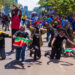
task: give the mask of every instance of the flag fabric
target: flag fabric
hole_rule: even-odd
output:
[[[49,22],[47,23],[52,22],[52,18],[50,18],[46,21],[41,23],[40,26],[40,27],[44,26],[46,22]]]
[[[65,53],[66,54],[73,52],[71,51],[74,51],[74,49],[66,49],[68,50],[64,50],[62,53],[63,57]]]
[[[39,27],[40,28],[46,24],[46,23],[47,22],[47,23],[52,22],[52,18],[50,18],[46,21],[41,23],[39,22],[41,21],[37,21],[33,24],[36,25],[34,24],[39,23],[40,24]]]
[[[27,45],[27,42],[28,44],[31,40],[20,37],[16,37],[15,42],[14,40],[13,46],[19,47],[17,46],[22,47],[23,45]]]
[[[73,46],[72,49],[75,49],[75,46]]]

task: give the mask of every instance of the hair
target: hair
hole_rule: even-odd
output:
[[[58,32],[63,31],[65,33],[66,33],[65,29],[61,27],[61,28],[58,29]]]

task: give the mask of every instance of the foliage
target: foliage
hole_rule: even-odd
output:
[[[65,15],[69,15],[67,14],[71,13],[75,11],[75,0],[40,0],[39,3],[41,7],[48,6],[49,6],[56,11],[57,14]]]
[[[0,0],[0,11],[2,6],[2,1]]]
[[[12,9],[13,6],[11,5],[16,4],[14,1],[15,0],[0,0],[0,9],[3,5],[4,9],[4,10],[8,10],[8,11]]]

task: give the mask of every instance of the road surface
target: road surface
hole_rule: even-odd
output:
[[[58,63],[55,61],[50,61],[50,59],[49,58],[44,56],[45,51],[47,51],[51,49],[52,48],[48,48],[48,41],[47,43],[45,37],[46,39],[46,33],[44,36],[43,34],[43,46],[41,47],[42,55],[41,59],[36,62],[34,62],[32,57],[29,57],[29,52],[27,49],[26,54],[26,58],[24,63],[23,64],[25,65],[22,65],[18,63],[15,62],[15,53],[12,54],[10,53],[11,49],[11,39],[9,38],[8,37],[5,42],[6,56],[7,54],[6,60],[0,60],[0,75],[75,75],[75,57],[61,57],[61,59],[59,63]],[[10,31],[7,31],[7,33],[10,33]]]

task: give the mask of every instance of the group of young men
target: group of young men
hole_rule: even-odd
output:
[[[10,36],[10,35],[5,33],[1,31],[0,32],[0,51],[2,59],[5,59],[6,58],[5,51],[5,43],[4,38],[6,37],[11,37],[12,39],[12,48],[11,52],[14,52],[14,48],[15,48],[13,45],[14,39],[16,39],[16,37],[21,37],[26,39],[30,39],[31,41],[30,43],[22,46],[23,47],[17,46],[16,49],[16,60],[18,60],[19,61],[21,57],[21,61],[23,62],[25,58],[25,51],[27,46],[30,51],[30,55],[31,57],[34,52],[34,61],[35,59],[35,61],[41,58],[41,46],[43,45],[42,36],[43,34],[47,33],[47,41],[49,42],[48,46],[51,47],[52,47],[51,53],[50,55],[50,59],[55,59],[60,60],[61,55],[62,51],[62,46],[63,40],[66,40],[67,41],[74,46],[75,46],[75,43],[71,41],[71,39],[69,37],[70,34],[73,35],[73,33],[71,33],[75,31],[74,27],[74,25],[75,27],[74,22],[70,22],[67,18],[68,17],[62,17],[64,18],[57,16],[59,17],[51,16],[48,14],[39,18],[37,16],[37,21],[36,19],[34,23],[32,19],[33,18],[31,18],[26,26],[26,28],[23,24],[22,26],[20,25],[22,13],[20,9],[20,8],[15,5],[12,5],[15,7],[11,12],[12,17],[11,22],[11,31],[12,35]],[[27,29],[31,32],[31,36],[30,37],[27,31],[26,33],[26,29]],[[68,30],[72,31],[69,34],[68,35]],[[34,51],[33,53],[32,48]],[[73,31],[71,30],[72,28],[73,30]],[[19,15],[18,13],[19,11]]]

